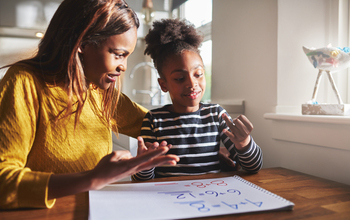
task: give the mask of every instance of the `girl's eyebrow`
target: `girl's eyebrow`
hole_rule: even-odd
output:
[[[171,75],[172,73],[181,72],[188,72],[184,69],[176,69],[172,71],[171,70]],[[190,71],[195,70],[201,68],[205,69],[203,68],[205,67],[201,64],[196,65],[198,66],[193,67]]]
[[[176,69],[172,71],[171,70],[171,74],[178,72],[188,72],[186,70],[182,69]]]

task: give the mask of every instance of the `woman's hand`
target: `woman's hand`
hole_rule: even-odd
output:
[[[108,184],[115,182],[123,178],[131,175],[140,171],[149,169],[153,167],[164,165],[175,165],[180,159],[175,155],[165,155],[170,148],[166,146],[160,146],[156,149],[153,149],[143,153],[143,154],[136,157],[132,157],[128,151],[115,151],[101,159],[101,160],[98,164],[94,169],[90,171],[90,176],[92,180],[92,189],[99,189],[103,187]]]
[[[49,181],[48,194],[48,199],[52,199],[87,191],[100,189],[109,184],[143,170],[149,169],[153,167],[164,165],[175,165],[180,159],[175,155],[165,155],[170,148],[166,146],[160,146],[152,151],[148,151],[136,157],[132,157],[129,151],[115,151],[102,158],[95,168],[89,171],[79,173],[59,174],[52,174]]]
[[[233,119],[233,122],[231,122],[227,115],[223,113],[223,116],[222,116],[226,123],[229,128],[230,128],[231,132],[225,129],[224,132],[230,139],[235,145],[235,146],[237,150],[245,150],[245,147],[249,144],[251,139],[250,134],[253,129],[253,127],[252,123],[248,120],[246,116],[242,115],[238,116],[237,118]]]

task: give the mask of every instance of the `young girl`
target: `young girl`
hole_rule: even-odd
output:
[[[262,166],[262,153],[260,148],[250,136],[253,126],[245,116],[241,115],[232,121],[225,110],[217,104],[204,104],[200,102],[205,91],[206,85],[203,62],[198,49],[202,42],[202,36],[198,34],[193,26],[184,20],[172,19],[165,19],[153,22],[153,27],[145,38],[147,45],[144,53],[151,56],[160,76],[158,81],[162,91],[169,92],[172,104],[150,111],[145,117],[142,125],[141,136],[148,142],[158,142],[165,141],[172,146],[168,153],[177,155],[180,159],[176,166],[163,166],[143,171],[133,175],[133,180],[145,180],[160,177],[180,175],[194,175],[220,172],[219,151],[221,140],[231,155],[232,159],[238,163],[245,170],[251,172],[258,172]],[[138,155],[152,150],[141,146],[138,150]]]

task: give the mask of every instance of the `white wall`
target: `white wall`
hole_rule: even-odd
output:
[[[34,54],[37,48],[38,42],[39,44],[39,39],[14,38],[4,37],[0,37],[0,67],[1,67],[25,58],[30,57]],[[0,69],[0,79],[1,79],[7,69]]]
[[[213,7],[212,33],[213,51],[212,76],[212,99],[214,103],[216,100],[245,99],[245,114],[254,125],[254,129],[252,133],[254,139],[262,148],[264,155],[264,167],[279,166],[275,161],[276,155],[270,133],[270,121],[265,120],[263,115],[268,112],[274,112],[277,102],[277,0],[266,0],[262,1],[252,0],[213,0]]]
[[[289,111],[300,114],[300,105],[311,99],[318,70],[312,67],[301,48],[303,46],[319,48],[327,46],[330,42],[333,46],[340,47],[348,46],[348,15],[344,16],[341,14],[348,11],[348,0],[278,0],[278,91],[277,112]],[[272,130],[275,132],[282,129],[286,131],[292,126],[296,129],[289,131],[289,135],[295,138],[284,138],[273,136],[278,140],[274,143],[280,154],[281,161],[279,165],[303,172],[345,183],[350,184],[350,161],[350,138],[347,134],[350,130],[350,117],[334,117],[324,123],[319,121],[328,118],[321,116],[317,122],[299,121],[273,121]],[[323,76],[317,97],[318,103],[337,103],[336,97],[326,76]],[[341,96],[345,102],[349,101],[347,97],[347,70],[333,74]]]
[[[320,48],[331,44],[336,47],[341,47],[348,46],[348,43],[342,31],[346,32],[348,27],[344,30],[338,27],[339,2],[348,2],[340,0],[283,0],[278,2],[278,106],[285,109],[298,107],[297,108],[299,114],[301,103],[305,103],[312,98],[312,94],[318,71],[310,63],[302,49],[302,46]],[[337,103],[336,97],[325,74],[322,79],[317,98],[318,103]],[[346,78],[347,71],[332,74],[336,79],[337,86],[338,86],[342,97],[346,102],[347,91],[344,87],[347,80],[340,80],[339,76]],[[348,22],[346,15],[346,27]],[[347,10],[349,7],[343,7]]]
[[[293,121],[289,119],[277,120],[264,120],[264,113],[277,113],[289,112],[301,116],[301,105],[311,99],[314,85],[318,71],[312,67],[302,50],[302,46],[317,47],[323,47],[330,43],[334,46],[348,46],[341,33],[343,26],[338,26],[339,4],[347,4],[348,0],[221,0],[213,0],[212,38],[213,42],[213,80],[212,101],[224,99],[245,99],[245,113],[254,125],[253,136],[264,152],[264,168],[279,166],[345,183],[350,184],[350,175],[343,175],[350,173],[350,138],[335,129],[318,132],[318,127],[339,126],[332,123],[332,118],[328,118],[327,122],[318,123],[316,117],[316,122],[306,122],[304,118]],[[320,100],[332,102],[334,98],[327,86],[327,81],[323,80],[319,94]],[[307,140],[309,131],[311,140],[303,141],[298,140],[298,131],[307,126],[311,127],[303,133]],[[343,89],[341,95],[346,95],[346,80],[340,80],[335,73],[336,81]],[[326,138],[335,146],[342,144],[340,148],[327,145],[319,144],[318,138]],[[345,123],[340,122],[345,131],[350,129],[350,117],[344,117]]]

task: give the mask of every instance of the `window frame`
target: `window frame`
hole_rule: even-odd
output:
[[[211,21],[195,28],[200,32],[203,33],[204,36],[203,43],[208,41],[211,40],[212,32],[212,23]],[[185,15],[185,11],[186,9],[185,4],[182,4],[178,9],[178,10],[176,13],[179,18],[182,19],[186,18]],[[202,100],[205,102],[210,102],[211,100],[211,91],[212,85],[210,85],[210,88],[209,100]],[[210,69],[211,67],[210,72],[211,73],[212,73],[212,60],[211,58]],[[208,81],[207,83],[207,88],[208,86]],[[209,89],[209,88],[207,89],[208,91]],[[213,9],[212,12],[213,14]],[[211,74],[211,76],[210,77],[213,75]],[[211,80],[210,81],[211,83]]]

